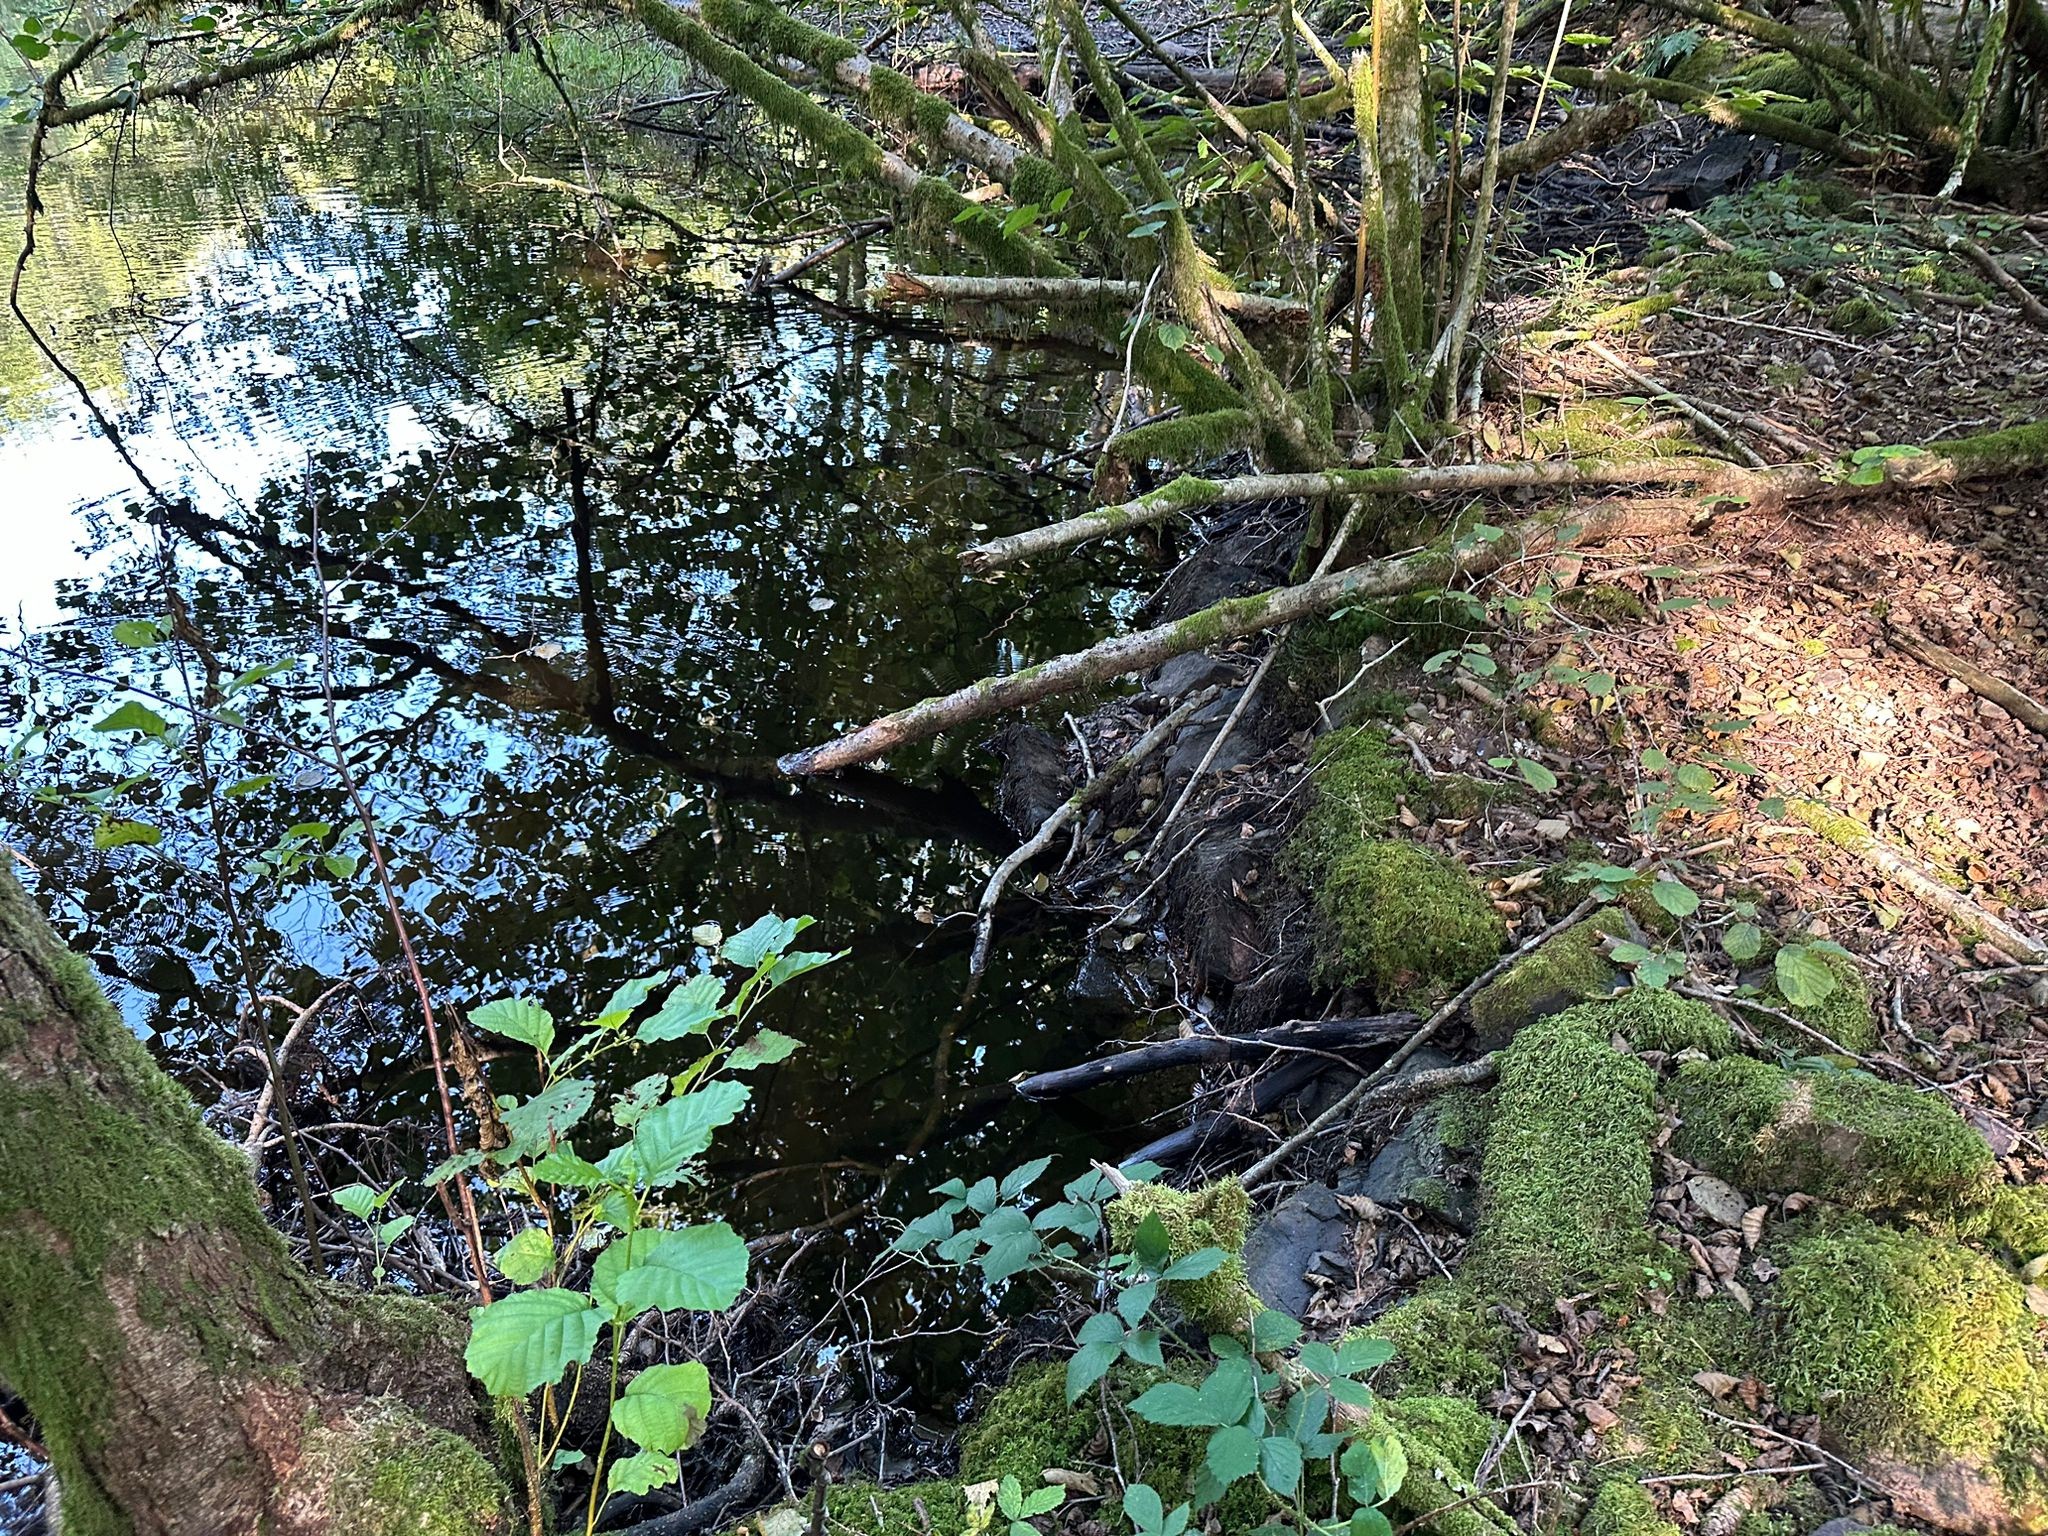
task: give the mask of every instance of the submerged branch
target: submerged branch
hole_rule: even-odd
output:
[[[1107,304],[1135,306],[1143,296],[1144,284],[1122,279],[1078,277],[1063,278],[954,276],[893,270],[884,275],[882,286],[872,292],[880,301],[890,303],[1006,303],[1085,306]],[[1218,306],[1249,323],[1306,325],[1310,316],[1306,306],[1297,301],[1223,289],[1215,294]]]

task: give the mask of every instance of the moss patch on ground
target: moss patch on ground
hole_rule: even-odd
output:
[[[1456,861],[1415,843],[1369,840],[1331,859],[1312,888],[1321,927],[1320,972],[1334,983],[1366,986],[1384,1004],[1404,1002],[1426,1005],[1447,996],[1495,962],[1507,938],[1505,924],[1468,873]]]
[[[1644,1063],[1609,1046],[1610,1003],[1578,1005],[1524,1029],[1500,1056],[1500,1072],[1482,1167],[1481,1215],[1465,1268],[1483,1287],[1512,1297],[1525,1312],[1537,1301],[1584,1290],[1631,1288],[1641,1283],[1640,1266],[1657,1251],[1645,1228],[1652,1185],[1650,1142],[1655,1129],[1652,1074]]]
[[[969,1511],[960,1481],[934,1480],[888,1487],[862,1482],[833,1486],[826,1495],[827,1514],[832,1525],[859,1531],[866,1536],[934,1536],[967,1529]]]
[[[1681,1155],[1748,1190],[1803,1190],[1854,1208],[1948,1212],[1975,1207],[1990,1198],[2000,1175],[1985,1141],[1941,1097],[1894,1086],[1862,1072],[1827,1069],[1789,1071],[1746,1056],[1729,1056],[1716,1061],[1688,1063],[1678,1075],[1674,1094],[1683,1119],[1675,1144]]]
[[[1385,1371],[1404,1391],[1477,1396],[1498,1387],[1510,1343],[1506,1325],[1491,1315],[1488,1304],[1468,1281],[1434,1279],[1377,1318],[1362,1332],[1393,1345],[1397,1353]]]
[[[1933,1462],[1953,1458],[1996,1469],[2010,1489],[2030,1482],[2048,1444],[2048,1363],[2020,1284],[1996,1263],[1957,1242],[1844,1214],[1810,1223],[1776,1247],[1780,1272],[1768,1298],[1767,1370],[1782,1405],[1796,1413],[1815,1413],[1858,1454],[1886,1453]]]
[[[1587,1509],[1580,1525],[1581,1536],[1677,1536],[1677,1527],[1660,1516],[1650,1495],[1634,1482],[1612,1477],[1601,1485]]]

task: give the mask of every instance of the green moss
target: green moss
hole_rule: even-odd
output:
[[[203,1123],[187,1094],[163,1074],[106,1001],[85,962],[61,948],[12,875],[0,869],[0,949],[13,953],[24,975],[0,1008],[0,1056],[22,1048],[33,1030],[54,1024],[38,994],[41,987],[70,1018],[69,1070],[0,1071],[0,1232],[0,1296],[38,1298],[34,1308],[0,1307],[0,1377],[31,1407],[60,1476],[102,1446],[119,1421],[107,1373],[125,1349],[109,1292],[136,1281],[138,1311],[201,1331],[212,1362],[261,1373],[277,1341],[311,1336],[315,1317],[314,1290],[258,1210],[246,1160]],[[240,1295],[195,1295],[146,1277],[185,1272],[175,1245],[202,1241],[245,1257]],[[81,1472],[65,1478],[67,1531],[123,1529],[118,1512],[101,1501],[94,1477]],[[262,1335],[245,1325],[260,1317]]]
[[[1265,1309],[1249,1286],[1241,1254],[1249,1230],[1250,1202],[1244,1187],[1234,1178],[1224,1178],[1189,1193],[1154,1183],[1139,1184],[1110,1203],[1105,1211],[1112,1241],[1126,1251],[1146,1218],[1156,1215],[1167,1234],[1174,1260],[1213,1245],[1230,1255],[1215,1272],[1200,1279],[1168,1282],[1168,1293],[1191,1319],[1209,1332],[1238,1332],[1247,1327],[1252,1316]]]
[[[1130,429],[1117,435],[1106,446],[1107,455],[1129,462],[1160,462],[1168,464],[1191,464],[1213,459],[1251,444],[1256,427],[1251,412],[1236,408],[1188,414]]]
[[[1341,853],[1325,869],[1313,893],[1322,928],[1321,974],[1341,984],[1365,984],[1382,1003],[1407,1002],[1425,1006],[1447,996],[1495,962],[1506,939],[1505,924],[1469,874],[1454,859],[1414,843],[1372,840]]]
[[[1795,1007],[1773,988],[1766,996],[1769,1003],[1788,1012],[1851,1054],[1867,1054],[1878,1042],[1879,1028],[1869,989],[1860,967],[1849,957],[1820,949],[1814,952],[1838,984],[1817,1003]],[[1779,1043],[1809,1054],[1816,1044],[1811,1037],[1767,1016],[1758,1016],[1767,1033]]]
[[[1556,601],[1559,607],[1581,618],[1589,618],[1610,626],[1617,626],[1646,620],[1648,611],[1639,595],[1612,583],[1594,583],[1566,589],[1559,593]]]
[[[1624,1425],[1609,1441],[1615,1453],[1625,1455],[1632,1470],[1667,1474],[1713,1470],[1724,1451],[1741,1451],[1737,1435],[1705,1417],[1706,1397],[1691,1378],[1709,1370],[1740,1376],[1750,1371],[1753,1352],[1751,1320],[1732,1301],[1718,1297],[1703,1301],[1681,1294],[1670,1297],[1661,1313],[1644,1311],[1624,1331],[1623,1342],[1634,1353],[1640,1384],[1619,1403]]]
[[[1054,1361],[1022,1367],[988,1402],[960,1436],[961,1480],[972,1483],[1013,1475],[1027,1485],[1035,1484],[1045,1468],[1069,1466],[1098,1430],[1093,1400],[1070,1406],[1065,1398],[1065,1366]]]
[[[1835,306],[1828,314],[1828,326],[1837,333],[1853,337],[1866,338],[1884,334],[1896,328],[1898,319],[1887,305],[1866,295],[1857,295]]]
[[[1898,1208],[1941,1212],[1974,1206],[1989,1196],[1998,1176],[1994,1159],[1981,1137],[1937,1094],[1919,1094],[1861,1073],[1829,1069],[1788,1071],[1746,1056],[1729,1056],[1716,1061],[1688,1063],[1678,1075],[1675,1094],[1683,1120],[1674,1143],[1681,1155],[1748,1190],[1800,1190],[1862,1210]]]
[[[1582,1004],[1526,1027],[1500,1056],[1500,1073],[1482,1168],[1481,1214],[1465,1267],[1484,1289],[1512,1297],[1525,1312],[1542,1300],[1583,1290],[1640,1285],[1640,1265],[1657,1251],[1645,1228],[1651,1192],[1651,1138],[1655,1129],[1652,1074],[1642,1062],[1609,1046],[1606,1004]]]
[[[1363,1332],[1393,1345],[1397,1355],[1385,1370],[1404,1391],[1478,1396],[1498,1388],[1511,1347],[1506,1325],[1491,1314],[1490,1304],[1466,1281],[1437,1279],[1425,1283],[1416,1293],[1376,1318]]]
[[[306,1442],[309,1461],[330,1469],[335,1536],[471,1536],[508,1529],[508,1493],[502,1480],[476,1446],[454,1434],[425,1425],[399,1403],[377,1399],[337,1427],[316,1429]]]
[[[1486,1051],[1502,1047],[1527,1023],[1570,1006],[1612,992],[1619,974],[1606,956],[1603,941],[1629,937],[1625,914],[1609,907],[1545,942],[1479,991],[1467,1006],[1478,1046]]]
[[[884,1488],[873,1483],[857,1482],[834,1486],[825,1495],[830,1528],[853,1531],[865,1536],[943,1536],[968,1529],[968,1507],[960,1481],[933,1480]]]
[[[1606,397],[1562,402],[1554,413],[1537,419],[1526,429],[1541,456],[1564,456],[1622,462],[1662,457],[1688,450],[1685,439],[1655,437],[1648,432],[1654,412],[1643,406]]]
[[[1319,870],[1361,840],[1383,836],[1393,825],[1404,801],[1422,799],[1428,784],[1411,766],[1406,755],[1393,746],[1384,730],[1367,725],[1331,731],[1312,748],[1310,763],[1314,798],[1292,841],[1292,859],[1305,871]]]
[[[1845,1215],[1812,1223],[1776,1247],[1779,1274],[1768,1297],[1768,1369],[1782,1406],[1796,1413],[1814,1413],[1857,1454],[1888,1453],[1927,1459],[1953,1458],[2013,1471],[2048,1442],[2048,1367],[2021,1286],[1998,1265],[1958,1243]]]
[[[1650,1495],[1636,1483],[1619,1478],[1611,1478],[1601,1484],[1580,1524],[1580,1536],[1676,1536],[1677,1527],[1660,1516]]]
[[[1403,1396],[1380,1402],[1367,1433],[1391,1431],[1398,1436],[1409,1461],[1408,1477],[1388,1504],[1398,1523],[1423,1522],[1438,1536],[1503,1536],[1519,1529],[1490,1499],[1472,1497],[1479,1492],[1471,1480],[1499,1427],[1471,1403],[1453,1397]]]
[[[1518,784],[1478,779],[1468,775],[1451,773],[1430,780],[1427,786],[1429,807],[1435,814],[1456,818],[1473,818],[1499,806],[1526,803],[1527,792]]]
[[[1615,996],[1602,1011],[1611,1030],[1623,1036],[1637,1051],[1658,1051],[1674,1055],[1689,1049],[1720,1057],[1736,1049],[1732,1028],[1703,1002],[1681,996],[1668,990],[1637,986]]]
[[[1962,1235],[2003,1248],[2017,1266],[2024,1266],[2048,1254],[2048,1186],[1999,1184],[1977,1209],[1964,1213],[1956,1223]]]

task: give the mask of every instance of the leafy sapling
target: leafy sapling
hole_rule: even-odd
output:
[[[467,1367],[494,1398],[521,1400],[540,1392],[535,1442],[549,1468],[578,1464],[584,1456],[562,1444],[600,1337],[609,1329],[611,1344],[603,1389],[607,1412],[591,1472],[585,1531],[593,1531],[605,1493],[642,1494],[678,1480],[678,1454],[694,1443],[709,1415],[713,1389],[702,1362],[655,1365],[621,1382],[624,1332],[650,1310],[716,1312],[733,1304],[747,1283],[747,1245],[724,1221],[679,1222],[671,1212],[672,1190],[700,1179],[698,1163],[719,1129],[737,1117],[750,1097],[740,1074],[787,1058],[799,1045],[792,1037],[754,1024],[757,1008],[785,984],[840,957],[791,947],[811,921],[770,916],[727,938],[712,928],[695,935],[713,951],[709,967],[671,984],[667,972],[632,979],[576,1031],[560,1032],[548,1011],[527,998],[498,999],[470,1014],[476,1027],[531,1048],[541,1069],[541,1087],[530,1098],[499,1100],[510,1146],[452,1157],[429,1178],[478,1175],[530,1212],[532,1220],[499,1248],[493,1264],[514,1290],[473,1313]],[[613,1055],[670,1058],[678,1044],[703,1042],[695,1060],[678,1072],[654,1071],[612,1099],[608,1129],[596,1130],[594,1062]],[[594,1160],[578,1153],[576,1135],[612,1144]],[[614,1454],[615,1437],[633,1449]]]

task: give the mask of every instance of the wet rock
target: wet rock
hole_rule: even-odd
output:
[[[1097,1008],[1123,1010],[1129,1008],[1133,999],[1119,963],[1108,954],[1098,949],[1091,949],[1084,954],[1066,992],[1071,1001]]]
[[[1162,664],[1144,683],[1145,691],[1161,699],[1178,699],[1206,686],[1231,680],[1237,677],[1241,669],[1229,660],[1205,653],[1191,653],[1173,658]]]
[[[1264,1303],[1298,1319],[1305,1313],[1314,1292],[1305,1276],[1313,1270],[1341,1280],[1350,1273],[1344,1255],[1348,1227],[1334,1192],[1326,1185],[1309,1183],[1289,1196],[1247,1238],[1243,1251],[1246,1273],[1252,1288]]]
[[[1654,174],[1644,188],[1653,198],[1661,193],[1664,206],[1696,210],[1728,192],[1778,173],[1778,168],[1797,156],[1771,141],[1752,134],[1720,133],[1687,159]]]
[[[1003,758],[1006,764],[995,795],[998,812],[1009,827],[1021,837],[1030,837],[1076,788],[1068,771],[1064,746],[1048,733],[1033,726],[1014,724],[990,736],[985,746]]]
[[[1183,784],[1203,760],[1243,693],[1241,688],[1230,688],[1192,715],[1177,738],[1162,770],[1168,786]],[[1241,718],[1211,762],[1207,772],[1218,775],[1253,759],[1260,751],[1257,729],[1261,712],[1254,706]]]
[[[1445,1143],[1444,1100],[1423,1104],[1367,1164],[1347,1166],[1339,1175],[1337,1189],[1343,1195],[1368,1197],[1378,1204],[1419,1208],[1437,1216],[1462,1231],[1471,1231],[1477,1212],[1477,1194],[1466,1173],[1462,1157]],[[1454,1065],[1450,1057],[1425,1047],[1404,1063],[1400,1077]]]

